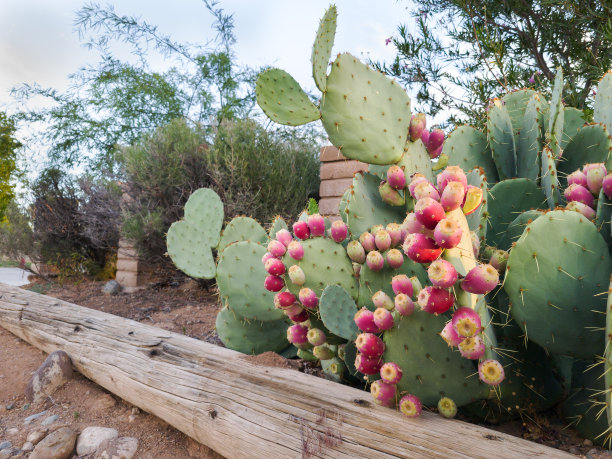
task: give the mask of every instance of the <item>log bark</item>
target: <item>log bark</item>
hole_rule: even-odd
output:
[[[445,419],[431,413],[424,413],[419,419],[408,419],[393,410],[373,404],[368,393],[293,370],[257,364],[256,358],[181,335],[0,283],[0,326],[45,352],[61,349],[69,354],[76,369],[91,380],[138,407],[155,415],[191,437],[229,458],[292,458],[309,457],[342,458],[389,458],[393,457],[446,458],[520,458],[531,457],[552,458],[573,457],[564,452],[461,421]]]

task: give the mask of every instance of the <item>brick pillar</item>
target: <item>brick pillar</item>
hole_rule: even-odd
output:
[[[355,173],[368,170],[368,164],[353,160],[348,159],[334,146],[321,147],[320,158],[321,163],[320,174],[320,193],[319,210],[322,215],[333,217],[339,217],[339,212],[338,207],[342,196],[352,183],[352,178]]]
[[[116,281],[123,287],[124,291],[130,292],[136,290],[142,286],[142,276],[139,276],[139,261],[136,249],[125,239],[120,239],[117,257],[117,264]]]

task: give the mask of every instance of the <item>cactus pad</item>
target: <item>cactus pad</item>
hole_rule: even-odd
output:
[[[240,216],[242,217],[236,217],[230,221],[223,231],[219,243],[218,248],[219,252],[232,243],[242,241],[250,241],[265,244],[268,240],[268,236],[264,228],[255,220],[249,217]]]
[[[602,123],[607,127],[608,131],[612,132],[612,71],[608,71],[599,82],[595,99],[594,106],[593,118],[596,123]]]
[[[519,89],[506,94],[501,99],[510,117],[516,144],[518,141],[519,132],[521,131],[525,112],[530,99],[538,93],[531,89]]]
[[[354,300],[351,297],[342,287],[335,285],[330,285],[324,289],[319,302],[319,311],[323,322],[327,329],[336,335],[349,340],[354,340],[357,336],[359,331],[354,321],[354,317],[358,310]]]
[[[455,165],[460,167],[465,171],[478,167],[482,168],[489,183],[495,183],[498,179],[497,171],[491,153],[487,139],[485,134],[478,130],[470,126],[460,126],[451,133],[444,143],[443,149],[443,153],[449,157],[448,165]]]
[[[432,162],[429,155],[426,150],[425,146],[421,140],[417,140],[416,142],[408,141],[405,147],[406,150],[400,161],[396,164],[403,169],[407,177],[408,177],[416,173],[422,173],[430,182],[435,183],[432,167]]]
[[[189,198],[184,207],[184,220],[194,224],[203,234],[205,244],[210,247],[215,247],[218,242],[221,229],[223,224],[224,212],[224,207],[222,202],[218,195],[212,190],[207,188],[202,188],[195,191]]]
[[[278,217],[275,217],[270,228],[269,233],[269,239],[273,239],[276,237],[276,233],[282,229],[288,229],[288,226],[284,219],[280,216],[276,216]]]
[[[559,172],[562,178],[589,163],[606,163],[610,157],[610,151],[612,147],[608,131],[603,124],[591,124],[581,127],[579,130],[567,145],[560,160],[557,165]]]
[[[312,65],[312,71],[313,77],[318,88],[324,93],[326,92],[327,69],[330,59],[336,31],[337,17],[336,5],[332,5],[326,12],[320,22],[319,26],[313,46],[311,59]]]
[[[541,185],[546,197],[550,209],[554,209],[560,201],[560,186],[558,178],[557,168],[556,168],[554,152],[547,144],[542,151],[541,158]]]
[[[490,146],[500,180],[512,178],[517,176],[517,164],[513,129],[511,119],[506,108],[498,98],[489,107],[487,122],[487,129]]]
[[[474,169],[466,174],[468,185],[477,186],[483,190],[483,199],[481,205],[471,214],[466,216],[466,217],[470,231],[478,231],[478,235],[483,241],[486,236],[487,224],[483,216],[487,214],[487,180],[481,169]]]
[[[195,225],[185,220],[181,220],[172,224],[168,231],[166,239],[168,253],[176,266],[188,275],[195,278],[211,279],[215,277],[216,267],[211,248],[207,243],[210,239]]]
[[[527,178],[534,181],[538,179],[540,172],[540,161],[539,154],[542,148],[542,143],[540,125],[541,115],[541,101],[538,94],[534,94],[532,98],[528,101],[521,124],[521,128],[517,138],[517,171],[518,177]]]
[[[507,251],[512,247],[512,243],[517,241],[523,233],[524,230],[527,225],[541,216],[544,212],[537,210],[529,210],[522,213],[513,220],[508,226],[502,237],[500,239],[496,248]]]
[[[561,147],[564,151],[567,145],[582,127],[585,123],[584,119],[584,115],[582,111],[578,109],[571,107],[564,107],[564,114],[563,137],[561,140]]]

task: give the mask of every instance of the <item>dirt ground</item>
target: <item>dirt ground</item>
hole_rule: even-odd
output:
[[[52,398],[37,406],[28,406],[23,392],[30,376],[46,358],[45,354],[0,327],[0,441],[9,440],[16,447],[23,445],[30,431],[47,429],[51,431],[65,424],[78,431],[88,426],[114,427],[121,436],[135,437],[140,441],[136,458],[158,459],[221,458],[218,454],[191,439],[154,416],[140,411],[78,374],[64,386],[54,393]],[[208,290],[194,281],[154,285],[142,291],[111,296],[102,294],[103,283],[89,281],[61,285],[36,280],[25,288],[77,304],[135,320],[216,344],[221,345],[214,329],[218,303],[215,289]],[[612,456],[581,437],[574,429],[568,428],[553,412],[543,416],[488,427],[570,452],[580,457],[595,459]],[[275,363],[311,373],[317,372],[302,363],[287,361],[277,356],[280,361]],[[28,425],[24,425],[25,417],[47,410],[44,416]],[[42,420],[55,414],[58,418],[51,426],[41,426]],[[254,359],[270,359],[264,355]],[[5,409],[12,404],[11,410]]]

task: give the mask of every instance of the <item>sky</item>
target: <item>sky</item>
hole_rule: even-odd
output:
[[[69,74],[75,72],[83,65],[97,62],[97,54],[82,47],[74,26],[75,12],[88,2],[81,0],[0,0],[0,60],[3,64],[0,73],[0,107],[11,112],[20,108],[9,95],[12,87],[26,83],[62,89],[67,87]],[[310,54],[319,20],[329,5],[330,0],[221,0],[220,5],[227,13],[233,13],[237,40],[235,48],[238,63],[252,67],[275,66],[288,71],[308,92],[315,92],[315,86],[311,76]],[[338,24],[333,53],[348,51],[362,59],[391,60],[394,56],[393,45],[385,45],[385,39],[394,34],[398,25],[403,22],[410,27],[409,0],[385,0],[376,2],[357,0],[337,0]],[[216,36],[211,27],[213,20],[201,0],[114,0],[100,3],[114,5],[116,13],[140,17],[177,41],[204,43]]]

